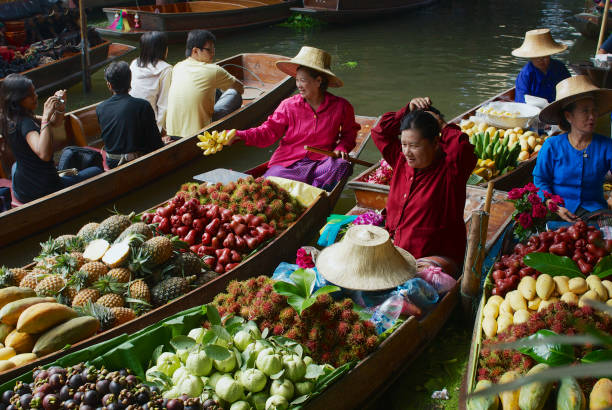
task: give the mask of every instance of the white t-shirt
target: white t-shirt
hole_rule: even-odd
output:
[[[172,76],[172,66],[163,60],[159,60],[154,66],[150,63],[144,67],[137,66],[137,58],[131,62],[130,67],[132,75],[130,95],[137,98],[141,98],[149,101],[155,113],[157,124],[159,129],[166,128],[166,116],[168,101],[168,93],[170,88]]]

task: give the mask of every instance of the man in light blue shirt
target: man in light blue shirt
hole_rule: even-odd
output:
[[[525,39],[521,47],[512,51],[513,56],[524,58],[529,58],[530,60],[522,69],[516,80],[515,101],[525,103],[525,94],[544,98],[549,102],[555,101],[555,88],[558,83],[571,76],[563,62],[551,58],[550,56],[567,50],[567,46],[555,42],[550,33],[549,29],[529,30],[525,35]]]

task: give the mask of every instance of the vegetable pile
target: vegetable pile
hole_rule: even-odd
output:
[[[36,369],[33,373],[34,381],[30,383],[18,382],[13,389],[2,392],[0,406],[4,409],[10,410],[25,409],[43,409],[47,410],[66,409],[75,409],[92,410],[98,408],[104,408],[108,410],[133,409],[170,409],[179,410],[214,409],[218,408],[216,403],[212,400],[201,405],[199,399],[177,400],[173,403],[161,397],[159,389],[150,387],[144,384],[128,369],[122,369],[118,371],[109,371],[103,368],[99,369],[81,364],[66,368],[55,366],[45,369]]]
[[[245,215],[250,214],[257,216],[264,222],[268,223],[278,231],[284,230],[300,216],[304,210],[303,206],[285,190],[275,183],[262,177],[255,178],[249,177],[225,185],[218,183],[214,185],[190,183],[184,184],[176,195],[187,200],[194,198],[198,199],[201,204],[214,204],[229,210],[233,214]]]
[[[267,337],[267,330],[261,333],[254,322],[230,315],[222,319],[216,309],[209,305],[206,309],[206,314],[211,325],[210,329],[194,328],[185,336],[179,336],[169,341],[175,352],[162,352],[163,345],[159,347],[154,358],[155,365],[149,368],[146,373],[147,380],[161,387],[165,399],[173,399],[183,395],[204,401],[212,399],[229,409],[286,409],[291,405],[297,405],[306,401],[317,385],[333,372],[334,368],[315,364],[313,359],[305,354],[305,348],[293,340],[277,336]]]
[[[363,358],[377,347],[379,340],[372,322],[360,320],[359,314],[353,309],[353,301],[348,298],[335,303],[329,294],[320,294],[304,298],[310,292],[303,292],[300,297],[286,282],[276,282],[264,276],[241,282],[232,281],[228,286],[227,293],[217,295],[213,303],[218,309],[221,315],[234,314],[255,322],[262,331],[267,328],[275,335],[281,335],[305,345],[310,351],[314,360],[321,363],[327,363],[337,366]],[[292,295],[290,300],[298,301],[301,307],[306,299],[311,304],[298,313],[298,309],[288,303],[288,298],[278,293],[282,289],[288,289],[284,293]],[[299,276],[301,271],[296,271]]]
[[[562,227],[554,231],[547,231],[530,237],[526,244],[519,243],[515,247],[512,255],[503,255],[500,260],[494,264],[492,275],[495,285],[492,294],[504,296],[508,292],[517,288],[520,279],[526,276],[538,277],[542,270],[552,270],[568,276],[580,276],[595,273],[602,278],[612,273],[605,269],[608,263],[608,256],[612,248],[612,241],[602,239],[602,233],[593,226],[588,226],[582,220],[569,227]],[[554,273],[550,271],[546,273]]]
[[[177,194],[167,205],[157,208],[155,213],[144,213],[142,219],[148,223],[158,223],[158,229],[164,233],[176,234],[180,239],[188,244],[191,250],[203,259],[205,264],[219,274],[224,273],[234,268],[250,253],[276,234],[275,228],[264,222],[262,217],[249,214],[244,216],[235,214],[230,211],[215,204],[201,205],[197,199],[193,198],[186,201],[184,197]]]

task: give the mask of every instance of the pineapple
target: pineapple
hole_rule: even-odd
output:
[[[153,232],[147,224],[143,222],[136,222],[125,229],[119,236],[115,241],[115,243],[119,243],[124,241],[128,235],[134,234],[138,234],[144,237],[143,241],[149,239],[153,237]]]
[[[178,266],[183,276],[199,275],[202,270],[202,260],[195,254],[191,252],[186,252],[179,254],[175,262]]]
[[[120,266],[124,264],[127,260],[130,254],[130,249],[129,245],[125,242],[119,242],[121,243],[114,244],[108,249],[102,258],[102,262],[106,264],[110,268],[115,268]]]
[[[90,261],[96,261],[101,259],[110,247],[108,241],[101,239],[97,239],[90,242],[85,249],[83,253],[84,258]]]
[[[0,269],[0,287],[19,286],[21,281],[29,272],[22,268],[7,268],[3,266]]]
[[[89,283],[89,273],[79,270],[69,277],[67,285],[76,289],[77,292],[87,287]]]
[[[96,303],[102,306],[109,307],[123,307],[125,304],[125,300],[121,295],[113,293],[107,293],[96,300]]]
[[[96,289],[88,288],[80,291],[75,295],[72,301],[72,306],[75,307],[80,306],[84,306],[88,303],[94,303],[100,298],[100,292]]]
[[[75,287],[69,286],[67,286],[64,290],[61,295],[64,299],[63,303],[69,306],[71,305],[75,297],[78,293],[78,291]]]
[[[79,269],[87,262],[85,258],[84,257],[82,252],[74,251],[70,253],[70,256],[76,260],[76,266],[77,271]]]
[[[31,272],[26,275],[19,283],[19,287],[26,288],[36,289],[36,288],[41,277],[41,275]]]
[[[95,234],[97,227],[98,229],[99,224],[95,222],[90,222],[85,225],[78,231],[77,236],[87,243],[95,239]]]
[[[194,277],[185,278],[179,277],[171,277],[162,281],[152,288],[151,292],[152,300],[154,305],[162,305],[188,292],[190,283],[196,278]]]
[[[77,307],[76,309],[80,314],[95,317],[100,323],[100,330],[104,331],[114,327],[114,323],[116,322],[116,317],[111,309],[97,304],[92,302],[88,302],[81,306]]]
[[[46,242],[40,243],[41,248],[41,252],[39,256],[43,259],[46,257],[52,257],[58,255],[63,252],[63,245],[61,242],[57,241],[50,237]]]
[[[79,261],[74,257],[69,254],[61,254],[55,258],[55,263],[52,268],[52,271],[63,276],[67,276],[78,270],[80,268]]]
[[[100,277],[104,275],[108,272],[108,268],[103,263],[99,262],[90,262],[83,265],[80,270],[84,272],[88,275],[88,283],[92,284],[96,282]]]
[[[55,296],[59,294],[63,290],[66,285],[66,283],[62,276],[57,274],[49,275],[40,281],[36,287],[35,290],[38,296]]]
[[[121,307],[111,307],[110,309],[115,317],[115,321],[112,326],[118,326],[122,324],[130,321],[137,317],[135,311],[129,308]]]
[[[126,290],[127,284],[118,282],[115,278],[107,274],[100,277],[93,285],[94,288],[100,291],[102,295],[109,293],[123,294]]]
[[[173,250],[173,243],[170,238],[163,236],[158,236],[150,239],[143,243],[140,249],[144,254],[150,257],[148,262],[151,267],[157,266],[162,264],[169,260],[172,256]]]
[[[115,268],[108,271],[107,275],[111,276],[112,277],[118,282],[122,283],[126,283],[130,281],[131,279],[131,273],[129,269],[121,267],[122,268]]]
[[[142,280],[134,280],[129,286],[128,295],[130,298],[137,299],[141,300],[147,303],[147,304],[151,302],[151,296],[149,286]]]
[[[63,252],[78,251],[83,249],[83,240],[75,235],[62,235],[54,239],[62,253]]]
[[[109,217],[102,221],[95,231],[95,238],[103,239],[111,243],[127,228],[131,225],[131,219],[134,215],[133,213],[129,215],[116,214]]]

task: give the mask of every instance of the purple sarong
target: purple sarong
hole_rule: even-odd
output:
[[[326,159],[317,161],[306,158],[300,160],[287,167],[276,165],[269,168],[263,176],[276,176],[306,183],[319,188],[331,191],[340,180],[352,172],[351,164],[347,161],[340,158],[333,158],[329,157]]]

